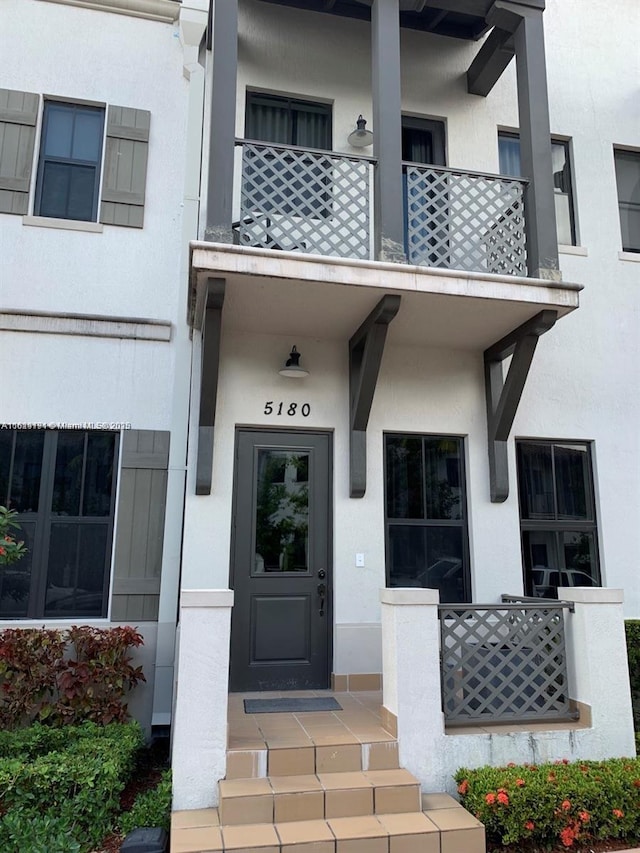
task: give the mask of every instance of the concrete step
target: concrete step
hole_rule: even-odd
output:
[[[235,825],[274,822],[278,823],[384,814],[418,812],[421,808],[419,781],[406,770],[394,769],[390,770],[321,773],[295,776],[271,776],[263,778],[224,780],[219,783],[220,801],[220,822],[225,825]]]

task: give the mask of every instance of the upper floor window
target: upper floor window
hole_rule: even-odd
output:
[[[590,444],[584,443],[521,440],[516,443],[522,546],[526,594],[538,597],[555,597],[558,586],[599,586],[600,580],[597,546],[597,534]]]
[[[551,145],[556,219],[557,227],[558,243],[562,245],[576,245],[576,232],[570,158],[570,147],[568,141],[552,140]],[[498,135],[499,161],[500,174],[516,177],[521,176],[520,141],[518,135],[501,132]]]
[[[74,220],[95,221],[97,217],[98,200],[104,119],[104,109],[79,105],[47,101],[45,105],[36,192],[35,214],[43,216]]]
[[[640,252],[640,152],[635,152],[616,149],[614,153],[618,198],[623,250],[630,252]]]
[[[248,92],[246,104],[245,138],[255,140],[325,150],[330,150],[332,146],[332,114],[330,105],[258,93]]]
[[[441,602],[458,602],[470,600],[466,504],[463,439],[459,437],[386,434],[385,440],[386,496],[385,531],[387,561],[387,585],[391,587],[424,587],[439,589]]]
[[[0,213],[26,215],[32,212],[37,216],[64,220],[93,222],[143,228],[150,117],[149,111],[112,105],[107,107],[45,99],[39,94],[0,88]],[[32,194],[32,175],[37,127],[41,123],[42,127],[35,185],[35,199]]]
[[[114,432],[62,430],[0,430],[0,503],[17,511],[21,530],[15,534],[25,541],[28,551],[18,562],[0,568],[0,618],[98,618],[107,616],[108,589],[114,516],[118,435]]]

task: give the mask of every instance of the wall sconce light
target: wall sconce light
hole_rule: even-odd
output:
[[[356,123],[356,128],[352,131],[348,137],[348,143],[352,146],[358,148],[369,147],[373,142],[373,133],[366,129],[366,121],[360,113]]]
[[[290,378],[303,378],[309,375],[309,371],[300,366],[299,362],[301,355],[297,350],[297,347],[294,345],[284,366],[279,371],[280,375]]]

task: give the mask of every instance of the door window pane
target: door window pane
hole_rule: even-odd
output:
[[[252,574],[288,572],[307,572],[309,568],[308,554],[309,498],[309,453],[305,451],[290,451],[259,449],[257,453],[257,461],[254,564]]]

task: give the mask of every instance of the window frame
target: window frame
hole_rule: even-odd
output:
[[[53,430],[43,429],[43,446],[40,461],[40,476],[37,511],[19,512],[16,521],[20,524],[34,524],[34,529],[30,555],[31,561],[28,601],[25,615],[0,615],[0,621],[21,621],[38,619],[47,621],[76,619],[91,620],[108,618],[110,607],[110,589],[116,513],[116,498],[120,469],[120,433],[112,430]],[[100,615],[47,614],[46,594],[49,575],[49,552],[53,524],[72,524],[77,527],[99,525],[106,528],[105,550],[101,593],[102,597]],[[107,515],[83,515],[82,498],[87,458],[87,446],[90,435],[112,435],[114,439],[111,463],[113,470],[110,493],[110,509]],[[73,516],[54,511],[53,506],[58,440],[63,433],[84,435],[84,445],[82,463],[81,488],[78,500],[79,514]],[[11,430],[13,438],[7,476],[7,495],[0,495],[0,502],[7,500],[10,508],[10,496],[12,481],[12,469],[18,433],[25,432],[35,433],[39,430]],[[20,538],[20,531],[16,529],[16,537]]]
[[[442,527],[457,528],[461,529],[462,576],[463,596],[461,603],[472,603],[472,591],[470,565],[469,526],[467,468],[466,462],[467,450],[466,436],[456,434],[411,432],[386,429],[383,433],[383,508],[385,551],[385,586],[391,588],[391,564],[390,529],[394,526],[416,527],[421,529]],[[459,472],[461,495],[461,519],[435,519],[423,517],[422,519],[400,518],[392,518],[388,514],[387,440],[392,437],[401,438],[418,439],[422,441],[422,458],[424,462],[424,441],[429,439],[454,440],[459,443],[460,452],[459,457]],[[424,497],[424,466],[423,464],[422,479],[422,489]],[[423,509],[423,516],[426,515],[426,505]],[[443,600],[440,603],[450,603]]]
[[[551,145],[562,146],[565,152],[565,165],[562,172],[552,173],[554,190],[554,199],[558,189],[562,195],[567,195],[569,210],[569,222],[571,238],[571,242],[567,244],[558,240],[559,245],[578,246],[577,211],[575,197],[575,184],[573,172],[573,161],[571,143],[570,139],[551,135]],[[520,132],[499,129],[497,135],[499,161],[501,156],[500,147],[500,139],[506,139],[520,141]],[[566,184],[566,189],[556,185],[556,175],[561,175]],[[510,177],[521,178],[525,176],[508,174],[499,166],[500,173]]]
[[[61,100],[45,97],[43,107],[41,122],[41,130],[37,156],[37,164],[34,199],[34,216],[52,219],[63,219],[67,221],[88,222],[97,223],[100,199],[100,189],[104,164],[105,148],[105,137],[107,126],[106,115],[107,111],[104,105]],[[91,219],[72,217],[68,216],[56,217],[41,211],[45,168],[48,163],[82,167],[91,167],[95,170],[92,194],[91,213]],[[51,109],[56,107],[73,110],[75,126],[75,117],[80,113],[100,114],[102,122],[99,148],[95,162],[71,157],[62,157],[44,154],[51,114]]]
[[[522,563],[523,586],[526,595],[533,595],[533,579],[527,576],[528,571],[533,571],[535,567],[527,568],[528,557],[525,547],[525,534],[533,532],[547,532],[553,534],[556,551],[556,556],[560,555],[560,536],[565,533],[586,533],[593,536],[594,566],[592,576],[593,586],[599,586],[602,582],[599,547],[598,526],[593,458],[593,442],[587,440],[547,439],[519,437],[515,439],[516,462],[516,470]],[[523,509],[524,491],[519,449],[520,445],[533,445],[551,448],[552,474],[552,482],[554,498],[554,518],[545,517],[537,518],[523,518]],[[588,492],[585,497],[587,518],[582,520],[571,518],[559,518],[557,508],[557,489],[556,468],[554,447],[572,447],[579,446],[585,448],[587,455]],[[560,573],[574,570],[558,564],[556,567],[547,566],[543,568]]]
[[[632,200],[621,200],[620,195],[620,180],[618,166],[618,157],[630,159],[635,161],[637,166],[639,178],[640,180],[640,150],[614,146],[613,150],[614,156],[614,169],[620,228],[620,232],[622,251],[636,254],[640,254],[640,227],[635,237],[636,242],[635,246],[624,246],[624,235],[622,217],[622,212],[623,208],[631,211],[636,210],[640,222],[640,201],[636,202]]]

